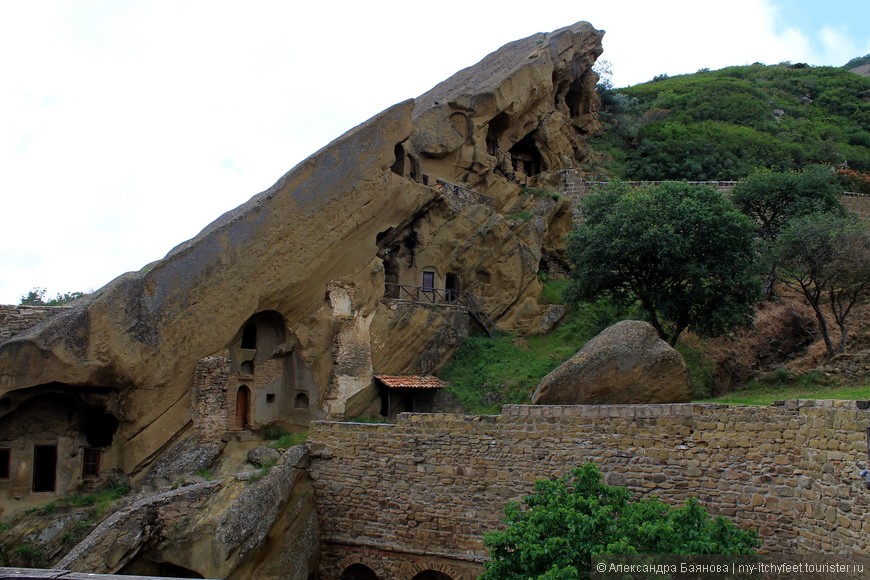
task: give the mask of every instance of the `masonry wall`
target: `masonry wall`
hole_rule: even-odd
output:
[[[191,412],[195,433],[198,441],[202,443],[218,442],[226,438],[228,417],[227,402],[227,385],[230,373],[230,360],[223,357],[207,357],[199,360],[195,370],[192,394]]]
[[[857,214],[860,220],[867,224],[870,224],[870,195],[856,193],[844,192],[840,200],[847,209]]]
[[[870,424],[870,411],[864,402],[793,401],[778,407],[733,407],[697,404],[553,407],[545,406],[506,406],[500,416],[467,416],[443,414],[402,414],[395,425],[314,422],[308,438],[315,455],[311,466],[324,542],[323,578],[337,578],[350,558],[379,571],[379,578],[401,578],[414,558],[417,566],[454,564],[452,578],[472,578],[485,559],[482,533],[498,526],[505,503],[530,492],[536,479],[556,477],[589,460],[597,463],[610,483],[624,485],[641,495],[656,495],[671,503],[695,497],[713,513],[733,517],[740,524],[758,528],[768,552],[870,554],[870,495],[858,473],[867,463],[866,429]]]
[[[45,319],[67,308],[66,306],[42,306],[20,305],[0,305],[0,343],[19,333],[35,325]]]

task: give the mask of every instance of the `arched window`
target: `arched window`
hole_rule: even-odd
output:
[[[415,575],[412,580],[453,580],[453,578],[445,573],[432,570],[425,570]]]
[[[294,408],[299,409],[309,409],[309,398],[307,394],[303,393],[298,393],[294,399]]]
[[[344,570],[338,580],[378,580],[377,574],[370,568],[363,564],[357,563],[349,566]]]

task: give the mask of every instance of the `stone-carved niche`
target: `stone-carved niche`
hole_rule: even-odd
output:
[[[0,419],[0,458],[5,462],[0,472],[0,514],[8,507],[13,511],[17,506],[13,500],[33,493],[68,493],[81,489],[91,490],[100,486],[108,477],[116,475],[116,459],[112,444],[119,425],[118,419],[108,410],[117,396],[112,390],[101,388],[72,388],[59,382],[15,392],[12,401],[6,399],[5,412]]]
[[[312,372],[299,354],[297,340],[287,329],[283,316],[276,311],[264,311],[256,314],[246,321],[228,346],[229,354],[229,365],[224,396],[226,413],[226,426],[229,431],[256,430],[272,423],[285,428],[306,427],[311,418],[312,406],[318,401],[317,393]],[[339,309],[348,305],[340,304]]]

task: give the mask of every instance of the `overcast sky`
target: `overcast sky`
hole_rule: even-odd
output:
[[[14,304],[33,287],[46,287],[49,293],[96,290],[124,271],[137,270],[193,236],[214,219],[268,187],[300,161],[346,131],[396,102],[418,95],[511,40],[585,20],[605,31],[603,59],[611,62],[615,86],[633,85],[661,74],[674,75],[741,64],[791,62],[838,66],[870,52],[870,3],[865,0],[594,1],[569,0],[393,2],[165,0],[0,0],[0,303]]]

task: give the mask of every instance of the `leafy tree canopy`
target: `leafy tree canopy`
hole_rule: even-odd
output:
[[[857,57],[852,59],[842,67],[846,69],[851,69],[870,63],[870,53],[861,57]]]
[[[572,231],[567,252],[575,266],[567,293],[568,300],[576,304],[607,296],[620,303],[637,303],[661,337],[673,345],[687,327],[703,336],[716,336],[751,321],[755,302],[759,296],[759,282],[756,275],[752,222],[712,187],[669,182],[656,186],[634,189],[624,182],[613,182],[587,196],[581,203],[583,221]]]
[[[47,292],[45,288],[34,287],[26,294],[21,297],[20,302],[21,305],[33,305],[56,306],[63,305],[71,302],[86,295],[86,293],[80,292],[73,292],[59,293],[53,298],[47,297]]]
[[[793,219],[783,228],[772,249],[778,268],[778,277],[785,283],[799,290],[813,309],[825,344],[827,361],[845,350],[848,332],[847,321],[853,307],[863,295],[870,293],[870,231],[852,214],[824,213],[806,215]],[[832,340],[823,310],[826,305],[839,329],[841,335],[836,343]]]
[[[793,218],[818,212],[844,212],[839,199],[840,188],[830,170],[821,166],[811,166],[798,171],[777,172],[769,170],[758,170],[738,181],[732,193],[732,200],[738,209],[757,222],[759,236],[764,240],[773,241],[786,222]]]
[[[485,580],[526,580],[530,578],[568,578],[589,577],[591,556],[598,554],[751,554],[759,544],[756,531],[742,530],[723,517],[711,518],[695,499],[690,499],[682,507],[672,508],[656,499],[633,500],[629,491],[624,488],[605,485],[597,467],[590,462],[559,479],[536,481],[534,493],[524,498],[524,506],[512,501],[505,509],[505,530],[488,532],[483,539],[492,559],[486,564]]]

